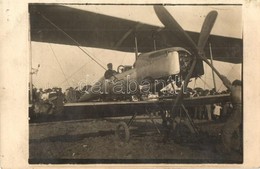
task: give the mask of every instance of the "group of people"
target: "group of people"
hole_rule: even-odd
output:
[[[49,88],[44,90],[41,88],[39,89],[33,88],[32,97],[33,95],[32,100],[30,97],[30,102],[31,100],[33,104],[34,112],[37,114],[54,114],[54,112],[59,113],[61,113],[63,109],[63,105],[64,95],[61,88],[53,87],[55,88]]]
[[[195,119],[206,119],[210,121],[215,120],[222,120],[226,118],[230,113],[232,108],[232,106],[230,103],[224,102],[222,103],[218,103],[202,105],[197,105],[193,106],[193,110],[191,116]],[[210,96],[214,95],[225,94],[230,94],[230,92],[228,91],[217,92],[214,88],[211,90],[207,90],[209,89],[204,90],[200,88],[196,88],[194,89],[193,89],[189,96],[190,97]]]
[[[63,103],[73,103],[78,101],[78,100],[84,93],[86,91],[92,86],[88,85],[86,86],[85,86],[81,89],[77,88],[79,87],[72,88],[74,87],[70,87],[65,90],[65,92],[62,91],[62,88],[55,87],[46,89],[43,90],[42,88],[36,89],[38,88],[33,88],[32,97],[32,99],[30,99],[33,103],[40,102],[48,103],[53,104],[53,101],[57,99],[58,97],[62,97]]]
[[[62,90],[63,89],[56,87],[52,87],[54,88],[50,88],[43,90],[42,88],[36,89],[38,88],[33,88],[32,93],[32,102],[46,101],[49,100],[55,100],[58,96],[63,95]]]

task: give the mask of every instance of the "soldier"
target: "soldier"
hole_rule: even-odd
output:
[[[232,82],[232,85],[230,82],[225,76],[222,76],[222,79],[225,86],[230,90],[231,94],[230,93],[231,98],[231,102],[233,107],[231,116],[228,118],[223,128],[222,135],[222,142],[224,149],[221,149],[225,152],[223,153],[230,153],[231,151],[231,143],[233,134],[236,130],[237,132],[239,128],[242,124],[242,103],[241,99],[242,91],[242,83],[240,80],[236,80]]]
[[[108,70],[106,71],[104,75],[105,79],[108,79],[114,75],[118,73],[114,70],[113,71],[113,67],[112,63],[108,63],[107,66]]]

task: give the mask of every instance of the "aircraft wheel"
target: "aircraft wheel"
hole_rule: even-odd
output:
[[[130,133],[129,128],[125,122],[120,122],[117,127],[116,130],[116,134],[115,132],[117,139],[118,137],[121,141],[125,142],[128,142],[130,138]]]

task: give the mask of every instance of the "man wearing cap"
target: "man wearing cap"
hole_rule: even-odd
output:
[[[232,138],[234,132],[238,130],[242,123],[242,99],[241,101],[242,93],[242,83],[240,80],[236,80],[232,82],[232,85],[230,82],[226,77],[222,75],[222,79],[223,83],[231,92],[230,96],[231,98],[231,102],[233,107],[231,116],[228,118],[223,128],[222,135],[221,140],[222,138],[222,142],[224,149],[224,153],[229,153],[231,152]]]
[[[114,75],[118,73],[114,70],[113,71],[113,67],[112,63],[108,63],[107,65],[107,69],[108,69],[105,73],[104,75],[105,79],[109,79],[110,78]]]

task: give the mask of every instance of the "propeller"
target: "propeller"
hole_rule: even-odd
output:
[[[206,17],[202,26],[197,46],[194,41],[191,38],[171,15],[166,9],[166,8],[161,5],[157,5],[153,7],[155,11],[157,16],[162,23],[163,23],[165,27],[175,33],[176,33],[175,36],[180,40],[188,47],[189,47],[204,61],[212,68],[222,81],[223,81],[223,77],[222,76],[212,65],[207,59],[204,54],[204,48],[206,44],[217,17],[217,11],[211,11]]]
[[[202,26],[197,46],[195,43],[191,38],[183,29],[178,23],[164,7],[160,5],[155,5],[154,8],[156,14],[159,19],[164,25],[166,29],[170,30],[175,33],[175,36],[186,45],[186,46],[191,48],[197,55],[198,56],[210,66],[220,78],[223,82],[223,78],[221,75],[213,66],[207,59],[204,54],[204,48],[206,44],[217,17],[217,12],[215,11],[211,11],[206,17]],[[196,58],[193,62],[189,72],[184,81],[185,88],[188,84],[187,83],[189,80],[196,65],[196,61],[197,59]],[[172,109],[173,113],[177,105],[182,98],[183,93],[182,90],[174,102],[174,104]]]

